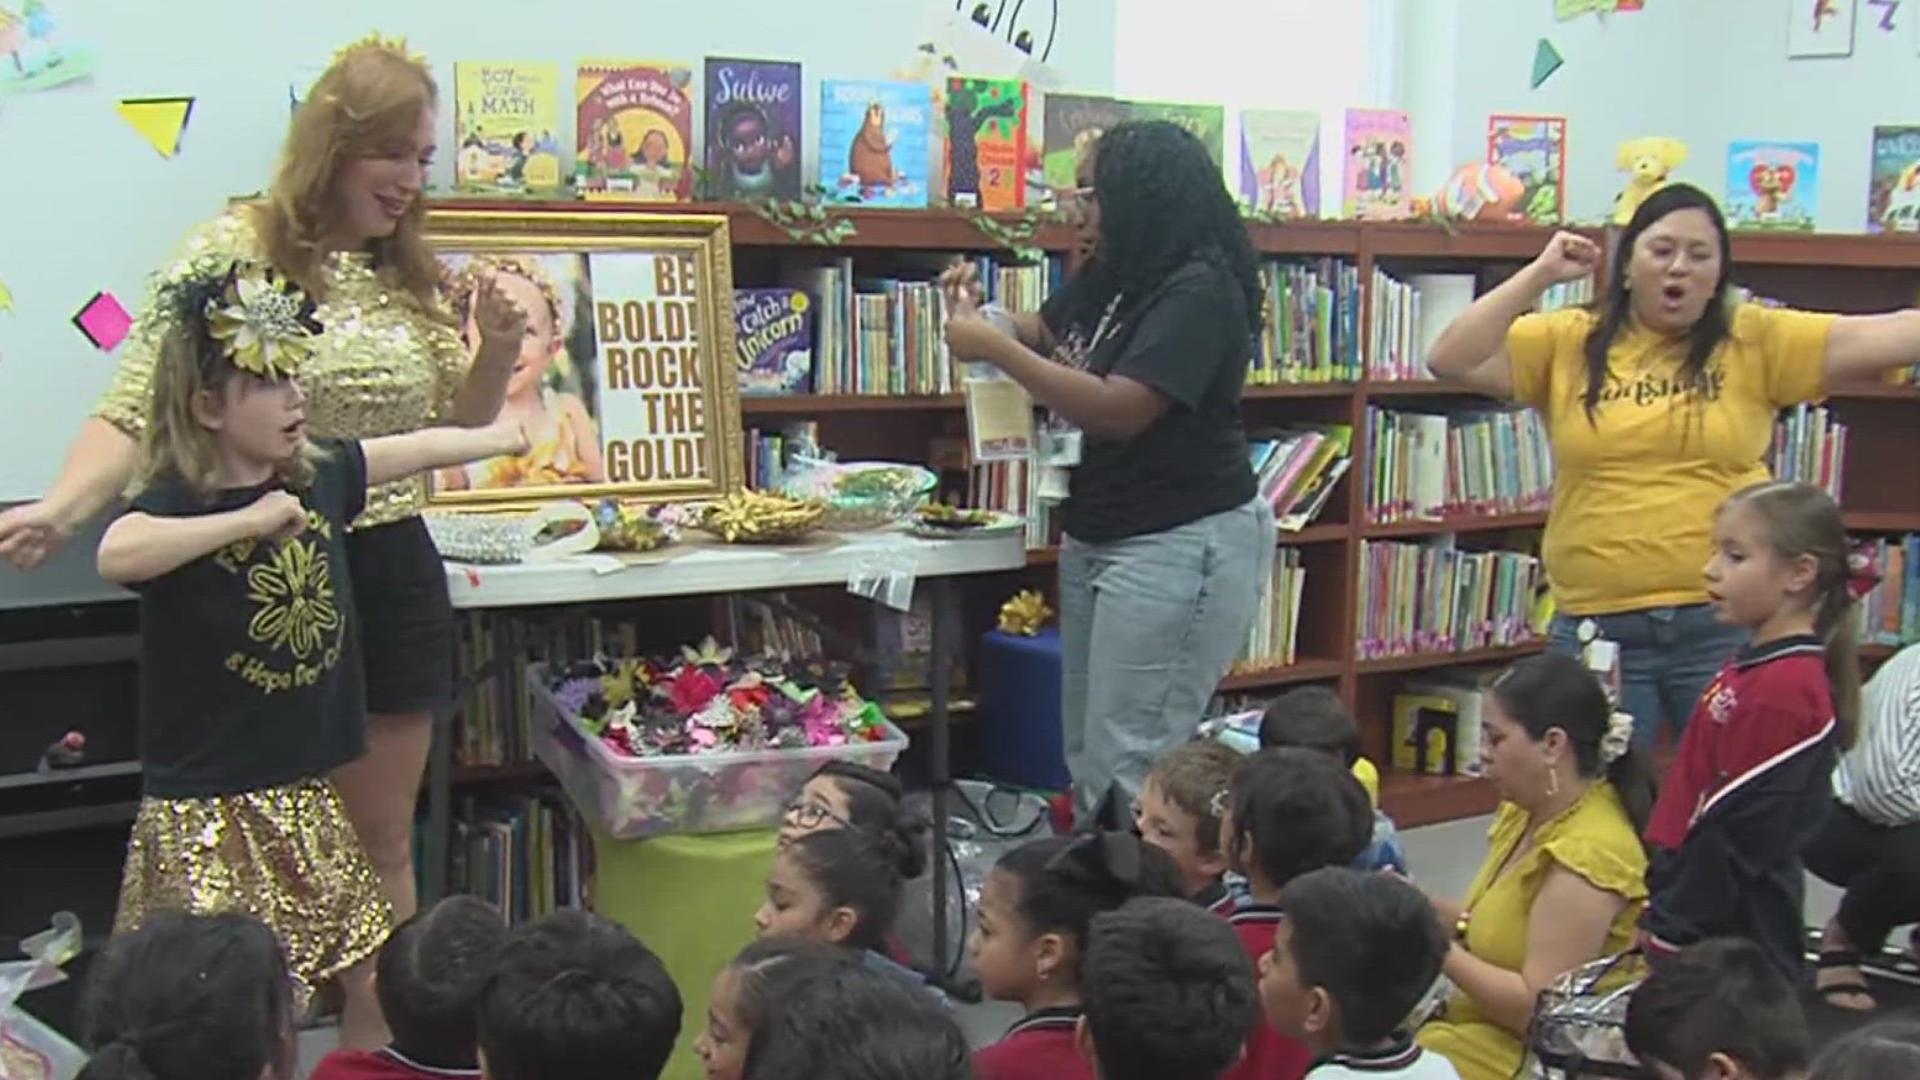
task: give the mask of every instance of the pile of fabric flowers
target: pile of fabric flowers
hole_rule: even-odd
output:
[[[845,746],[885,739],[888,728],[881,710],[851,688],[846,665],[817,659],[800,661],[771,656],[743,659],[708,636],[698,647],[683,647],[677,657],[594,661],[566,667],[553,686],[554,703],[619,755],[641,758],[758,750]]]

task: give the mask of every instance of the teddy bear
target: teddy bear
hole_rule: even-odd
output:
[[[1614,225],[1625,225],[1630,222],[1640,203],[1665,183],[1669,173],[1687,159],[1688,151],[1684,143],[1669,137],[1648,136],[1627,141],[1619,145],[1615,167],[1629,174],[1627,185],[1617,197],[1612,220]]]

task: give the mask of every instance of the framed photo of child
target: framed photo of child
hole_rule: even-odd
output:
[[[661,501],[717,497],[740,487],[742,472],[728,229],[725,216],[672,214],[618,208],[538,207],[493,210],[442,204],[429,214],[429,232],[442,262],[443,292],[465,343],[478,348],[471,313],[475,293],[487,279],[529,315],[521,352],[509,378],[503,411],[523,421],[531,446],[526,453],[438,471],[429,479],[433,502],[451,508],[495,509],[567,498],[617,497]]]

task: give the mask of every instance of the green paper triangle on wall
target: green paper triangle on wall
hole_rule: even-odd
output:
[[[1540,38],[1537,43],[1535,56],[1533,61],[1530,88],[1537,89],[1563,65],[1564,61],[1560,53],[1548,39]]]

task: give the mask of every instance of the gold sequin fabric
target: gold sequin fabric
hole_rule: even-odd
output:
[[[453,398],[466,377],[469,354],[453,327],[422,307],[409,293],[383,279],[365,254],[337,253],[329,257],[323,270],[326,298],[317,307],[316,318],[323,328],[299,377],[308,397],[309,427],[315,436],[361,440],[410,431],[449,420]],[[126,342],[118,371],[95,414],[136,439],[148,420],[153,369],[166,326],[153,294],[165,283],[225,266],[234,260],[265,258],[250,208],[240,206],[192,233],[174,260],[159,272]],[[401,520],[418,512],[426,496],[422,477],[372,487],[355,528]]]
[[[315,777],[288,785],[211,798],[142,800],[131,832],[114,931],[135,930],[152,911],[177,910],[201,913],[240,911],[260,919],[278,935],[300,991],[302,1011],[312,990],[347,968],[375,955],[393,928],[392,911],[332,783]]]

